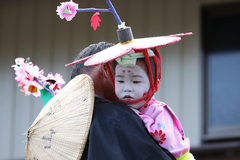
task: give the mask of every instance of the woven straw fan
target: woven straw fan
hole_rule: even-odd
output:
[[[91,122],[93,112],[94,100],[94,91],[92,79],[87,75],[79,75],[72,80],[49,101],[41,111],[27,132],[27,143],[26,148],[25,159],[30,160],[74,160],[79,159],[82,155],[87,138]]]

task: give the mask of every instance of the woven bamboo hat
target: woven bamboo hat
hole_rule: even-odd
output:
[[[87,75],[79,75],[73,79],[55,96],[49,101],[41,111],[27,132],[27,141],[26,148],[25,159],[52,160],[71,160],[79,159],[82,155],[87,138],[91,122],[93,112],[94,100],[94,91],[92,79]]]

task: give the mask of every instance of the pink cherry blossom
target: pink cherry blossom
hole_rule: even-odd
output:
[[[31,62],[24,62],[24,58],[23,58],[19,57],[21,58],[16,58],[15,60],[16,64],[11,66],[14,67],[16,78],[15,76],[15,80],[19,82],[23,80],[27,77],[28,77],[32,80],[33,80],[35,76],[37,78],[45,73],[44,72],[44,71],[39,69],[39,67],[38,66],[34,66]]]
[[[25,96],[33,94],[31,95],[35,95],[33,96],[37,97],[41,96],[41,94],[40,90],[44,88],[35,81],[33,81],[29,79],[25,79],[22,81],[24,84],[23,89],[25,92]]]
[[[28,63],[23,62],[25,61],[25,59],[21,57],[19,57],[15,59],[15,63],[17,64],[10,66],[14,68],[16,77],[15,78],[16,81],[19,82],[26,78],[27,76],[26,70],[26,66],[30,64]]]
[[[68,1],[70,2],[62,2],[60,6],[58,6],[56,11],[57,13],[57,15],[59,15],[61,19],[65,19],[64,18],[68,21],[71,21],[74,16],[75,16],[77,12],[76,9],[78,9],[78,4],[73,2],[72,0]]]
[[[37,65],[33,65],[33,64],[34,63],[30,62],[30,58],[25,59],[20,57],[15,59],[16,64],[11,66],[12,67],[14,68],[16,77],[15,78],[16,81],[19,82],[18,86],[22,86],[21,87],[20,91],[24,92],[26,96],[31,94],[35,96],[35,97],[39,97],[41,94],[40,90],[45,89],[51,94],[54,96],[61,88],[61,86],[66,83],[65,82],[60,74],[56,73],[54,76],[52,73],[49,73],[47,77],[44,77],[44,71],[40,69]],[[49,84],[49,87],[45,85]]]
[[[26,78],[27,76],[26,70],[26,66],[25,65],[21,65],[18,67],[14,68],[16,77],[15,78],[16,81],[19,82]]]
[[[14,69],[14,70],[18,70],[19,66],[23,64],[24,64],[25,59],[21,57],[19,57],[15,59],[15,63],[17,64],[10,66],[15,68]]]
[[[35,78],[33,77],[38,78],[45,73],[44,72],[44,71],[39,69],[39,68],[36,64],[35,66],[31,65],[26,65],[26,70],[28,74],[30,79],[32,80]]]
[[[59,90],[60,90],[62,85],[66,83],[65,82],[62,77],[61,74],[57,73],[54,75],[51,73],[49,73],[47,77],[42,77],[42,82],[43,80],[44,85],[49,84],[49,89],[53,90],[56,94]]]

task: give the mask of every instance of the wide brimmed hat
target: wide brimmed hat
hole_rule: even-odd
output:
[[[181,40],[180,34],[176,34],[178,35],[153,37],[146,38],[132,39],[130,42],[126,43],[119,43],[98,53],[89,58],[84,64],[86,66],[92,66],[111,61],[127,54],[132,50],[137,50],[150,49],[152,48],[165,46],[179,41]],[[184,33],[186,34],[181,34],[181,36],[189,35],[193,33]]]
[[[193,33],[191,32],[178,34],[167,36],[154,37],[134,39],[133,33],[132,32],[131,27],[127,26],[125,26],[125,22],[122,22],[120,18],[110,0],[106,0],[107,3],[109,7],[108,9],[88,8],[78,8],[78,4],[71,1],[63,3],[62,2],[60,7],[56,10],[61,19],[66,19],[67,21],[71,21],[74,16],[75,16],[77,12],[87,12],[98,11],[92,16],[91,21],[91,27],[92,25],[95,31],[97,29],[96,28],[100,26],[99,22],[102,20],[98,17],[100,11],[101,12],[112,12],[118,24],[117,36],[120,43],[104,50],[96,54],[73,62],[65,65],[65,66],[69,66],[74,64],[79,63],[86,61],[84,64],[86,66],[92,66],[108,62],[115,59],[125,55],[129,53],[132,50],[141,50],[153,48],[160,47],[180,41],[182,36],[190,35]]]
[[[137,103],[143,100],[145,101],[149,101],[155,92],[159,89],[161,80],[162,69],[161,56],[157,48],[171,44],[180,41],[182,36],[192,35],[192,32],[176,34],[174,35],[154,37],[145,38],[141,38],[135,39],[130,26],[125,26],[125,22],[122,22],[110,0],[106,0],[109,7],[109,9],[86,8],[82,9],[73,9],[72,13],[67,13],[72,4],[62,3],[61,7],[66,9],[58,9],[57,11],[61,18],[66,18],[66,20],[70,20],[69,17],[70,15],[72,19],[75,15],[75,11],[80,12],[93,11],[97,11],[97,13],[93,15],[91,19],[92,25],[96,27],[100,26],[99,21],[101,21],[98,16],[100,12],[112,12],[118,24],[117,36],[118,36],[119,43],[102,51],[90,56],[73,62],[65,65],[65,66],[69,66],[78,63],[84,62],[84,66],[93,66],[101,64],[105,64],[113,86],[114,88],[114,79],[113,74],[110,69],[107,62],[117,59],[126,55],[132,57],[131,51],[137,52],[141,51],[143,53],[146,63],[149,75],[150,84],[150,88],[147,94],[144,94],[140,99],[129,101],[121,101],[127,104],[132,104]],[[154,61],[155,66],[160,66],[155,69],[155,75],[159,75],[154,78],[149,58],[148,49],[155,50],[155,56],[152,56]],[[136,59],[132,59],[132,63],[131,61],[130,64],[135,64]],[[158,68],[161,68],[159,73]],[[77,7],[79,5],[74,3]]]
[[[57,160],[69,160],[80,159],[84,150],[88,135],[92,117],[93,112],[94,100],[94,91],[92,79],[87,75],[79,75],[73,79],[49,101],[41,111],[27,132],[27,141],[26,148],[25,159],[52,160],[56,159]]]
[[[127,54],[132,50],[139,50],[148,49],[152,48],[165,46],[180,41],[182,36],[192,35],[192,32],[187,32],[189,33],[184,33],[166,36],[153,37],[134,39],[132,39],[126,43],[121,43],[121,42],[98,53],[94,55],[81,59],[65,65],[65,66],[69,66],[74,64],[83,62],[85,61],[84,65],[87,66],[92,66],[97,65],[102,63],[106,63],[113,60],[118,58]],[[132,32],[131,31],[126,34],[132,34]]]

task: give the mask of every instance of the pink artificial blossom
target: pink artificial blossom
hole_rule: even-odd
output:
[[[58,93],[58,92],[61,88],[62,85],[66,83],[65,82],[62,77],[61,74],[57,73],[54,75],[50,72],[47,77],[43,77],[42,75],[42,78],[44,85],[49,84],[49,89],[53,90],[55,92],[53,93]]]
[[[15,59],[16,64],[11,66],[12,67],[14,68],[16,77],[15,78],[16,81],[20,83],[17,85],[21,87],[20,91],[25,93],[26,96],[31,94],[35,96],[35,97],[39,97],[41,94],[40,90],[45,89],[51,94],[54,95],[60,90],[62,85],[66,83],[65,82],[60,74],[56,73],[57,74],[53,75],[50,72],[47,77],[44,77],[44,71],[39,69],[39,67],[31,62],[30,63],[30,58],[25,59],[20,57]],[[49,85],[49,89],[47,86],[45,85]]]
[[[20,65],[19,67],[14,69],[15,71],[15,75],[16,75],[15,79],[18,83],[19,82],[26,78],[27,76],[26,70],[26,66],[24,65]]]
[[[42,96],[41,95],[41,94],[40,90],[44,88],[35,81],[33,81],[29,79],[25,79],[22,81],[23,83],[24,84],[22,89],[24,90],[25,94],[25,96],[33,94],[31,95],[34,95],[36,97]]]
[[[39,67],[37,66],[35,66],[31,63],[33,62],[25,62],[24,63],[25,59],[20,57],[18,58],[16,58],[15,61],[16,64],[11,66],[14,67],[16,77],[15,78],[16,81],[19,82],[23,80],[27,77],[28,77],[32,80],[33,80],[35,76],[37,78],[43,74],[44,74],[44,71],[43,70],[39,70]]]
[[[77,12],[76,9],[78,9],[78,4],[73,2],[72,0],[68,1],[70,2],[62,2],[60,6],[58,6],[56,11],[57,13],[57,15],[59,15],[61,19],[65,19],[64,18],[68,21],[71,21],[74,16],[75,16]]]
[[[24,64],[25,59],[21,57],[19,57],[15,59],[15,63],[17,64],[10,66],[15,68],[14,69],[14,70],[18,70],[18,68],[19,66]]]
[[[39,67],[37,65],[33,66],[34,65],[30,65],[26,67],[27,69],[28,74],[30,79],[32,80],[35,78],[33,77],[38,78],[45,73],[44,72],[44,71],[39,69]]]
[[[28,63],[26,63],[24,58],[20,57],[19,57],[15,59],[15,63],[17,64],[10,66],[14,68],[16,77],[15,78],[16,81],[19,82],[26,78],[27,76],[26,70],[26,66],[30,64]]]

